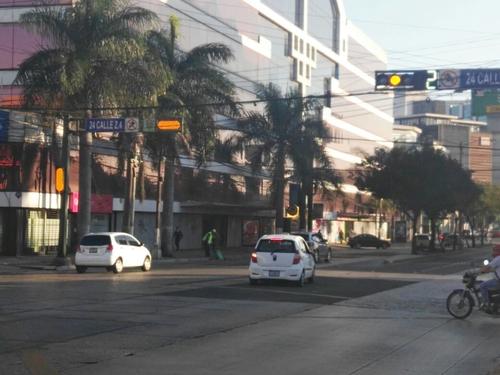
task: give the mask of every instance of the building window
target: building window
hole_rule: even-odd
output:
[[[310,46],[308,42],[306,45],[306,54],[309,59],[310,56]]]
[[[491,139],[488,137],[480,137],[480,146],[491,146]]]
[[[310,66],[308,65],[306,65],[306,78],[309,79],[310,77]]]
[[[299,63],[299,76],[303,76],[303,63],[301,60]]]
[[[300,53],[302,53],[303,55],[304,51],[304,42],[301,38],[300,41]]]
[[[294,43],[293,45],[295,50],[298,50],[298,36],[295,35],[294,38]]]
[[[316,59],[316,51],[314,47],[311,47],[311,58],[314,62]]]

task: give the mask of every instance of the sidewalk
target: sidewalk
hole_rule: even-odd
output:
[[[220,260],[210,259],[204,256],[204,249],[195,249],[174,251],[173,257],[163,257],[160,259],[153,258],[153,265],[166,266],[170,264],[193,264],[218,265],[247,265],[252,251],[254,247],[236,247],[222,250],[225,260]],[[393,244],[389,249],[380,249],[368,248],[352,249],[346,245],[342,245],[336,244],[332,247],[334,252],[333,259],[333,265],[337,260],[340,264],[351,261],[356,261],[363,257],[383,257],[385,263],[393,263],[402,262],[433,255],[437,253],[411,254],[411,244],[407,243],[399,244]],[[53,256],[23,256],[19,257],[7,256],[0,256],[0,274],[17,273],[20,269],[27,270],[52,271],[65,271],[74,270],[74,255],[68,257],[65,265],[60,265],[61,261],[57,258]],[[475,248],[468,248],[463,250],[473,250],[482,248],[479,246]]]
[[[222,252],[224,256],[225,260],[217,260],[204,257],[204,249],[195,249],[174,251],[173,257],[163,257],[160,259],[153,259],[153,264],[161,265],[176,264],[197,264],[201,263],[212,264],[245,264],[249,261],[250,255],[253,249],[252,247],[225,248]],[[46,271],[62,271],[75,269],[74,264],[74,255],[67,257],[66,265],[60,264],[61,260],[54,256],[22,256],[18,257],[10,256],[0,256],[0,274],[11,273],[17,269],[27,269]]]

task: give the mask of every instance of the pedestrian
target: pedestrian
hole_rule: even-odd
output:
[[[217,233],[215,228],[214,228],[210,230],[203,236],[202,240],[204,245],[205,255],[207,257],[214,256],[215,246],[217,238]]]
[[[338,236],[340,244],[342,244],[344,239],[344,234],[342,230],[343,229],[339,229],[338,234]]]
[[[183,237],[183,234],[179,227],[177,226],[174,232],[173,237],[175,245],[176,251],[179,251],[180,249],[180,243]]]

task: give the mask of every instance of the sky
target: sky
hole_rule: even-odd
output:
[[[386,51],[388,58],[388,69],[433,69],[456,68],[500,68],[500,0],[344,0],[347,16],[357,27],[361,29]]]

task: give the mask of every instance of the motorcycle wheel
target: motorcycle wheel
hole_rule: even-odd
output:
[[[468,317],[471,313],[473,308],[474,302],[470,294],[462,290],[455,290],[448,296],[446,304],[447,310],[449,314],[458,319],[464,319]]]

